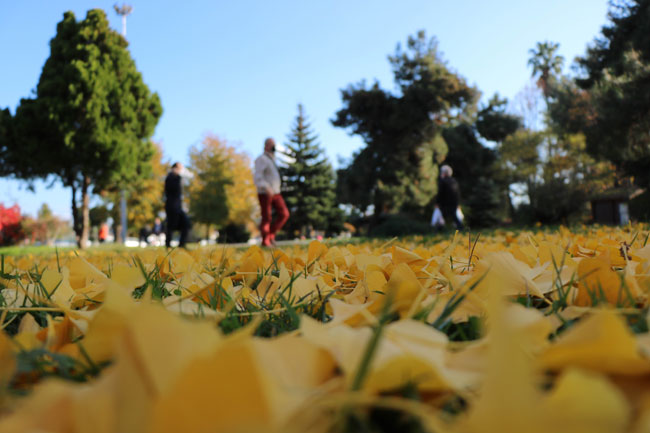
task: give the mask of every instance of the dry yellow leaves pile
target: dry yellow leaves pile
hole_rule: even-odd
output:
[[[0,432],[304,432],[351,431],[351,418],[372,423],[377,412],[417,421],[420,431],[457,433],[488,432],[650,432],[650,337],[647,314],[650,289],[650,246],[645,226],[529,234],[498,232],[489,237],[458,236],[435,243],[422,239],[327,245],[319,242],[276,250],[219,248],[184,250],[145,249],[132,254],[103,252],[3,258],[0,278],[3,332],[0,336]]]

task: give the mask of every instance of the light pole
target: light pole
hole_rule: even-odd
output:
[[[127,231],[127,214],[126,197],[126,193],[124,189],[121,190],[120,205],[120,217],[121,233],[122,243],[126,243]],[[122,35],[126,40],[126,32],[127,16],[132,13],[133,9],[132,6],[123,3],[121,7],[116,4],[114,5],[114,9],[117,14],[121,16],[122,22]]]
[[[131,5],[124,4],[120,7],[116,4],[115,3],[114,8],[114,9],[117,14],[121,16],[122,20],[122,36],[126,38],[126,26],[127,22],[126,19],[128,15],[132,13],[133,9]]]

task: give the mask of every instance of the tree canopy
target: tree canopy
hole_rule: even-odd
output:
[[[633,176],[638,184],[644,186],[650,186],[650,133],[650,50],[650,0],[628,0],[612,2],[609,14],[610,22],[602,28],[601,34],[592,44],[585,55],[578,62],[582,74],[576,81],[581,88],[588,91],[592,111],[586,120],[584,130],[587,140],[587,150],[597,158],[604,158],[612,162],[625,174]]]
[[[88,12],[85,19],[78,21],[72,12],[66,12],[62,21],[58,23],[56,35],[50,42],[50,55],[43,67],[33,98],[22,99],[13,119],[12,138],[6,150],[7,159],[15,176],[28,179],[53,175],[73,190],[72,213],[80,246],[84,246],[88,237],[88,211],[90,188],[97,192],[106,189],[118,189],[133,183],[136,179],[150,175],[150,161],[154,151],[150,138],[162,113],[159,95],[150,92],[130,55],[126,40],[109,27],[104,10],[94,9]],[[81,192],[81,213],[78,209],[77,194]]]
[[[193,146],[190,150],[190,169],[195,175],[189,185],[190,212],[194,221],[208,225],[214,225],[221,228],[229,224],[254,228],[252,222],[257,211],[257,203],[256,190],[248,156],[226,141],[214,135],[208,134],[204,138],[200,146]]]
[[[561,73],[564,60],[562,56],[556,54],[559,48],[559,44],[553,42],[546,41],[542,42],[537,42],[536,47],[529,50],[530,57],[527,64],[532,67],[532,77],[538,77],[537,83],[545,97],[548,98],[550,91],[550,87],[555,76]]]
[[[373,204],[375,216],[382,213],[397,211],[406,203],[425,206],[437,192],[437,164],[443,160],[447,152],[447,147],[441,136],[440,126],[447,124],[474,111],[479,92],[467,84],[464,79],[450,69],[442,59],[435,38],[428,39],[423,30],[415,36],[408,37],[405,49],[399,43],[395,52],[389,59],[398,89],[394,92],[383,90],[377,82],[369,88],[364,81],[342,90],[343,108],[336,113],[333,124],[363,138],[366,146],[354,154],[350,164],[339,172],[340,179],[346,186],[339,190],[341,199],[363,210]]]

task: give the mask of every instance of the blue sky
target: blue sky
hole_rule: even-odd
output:
[[[399,43],[422,28],[438,38],[440,49],[449,66],[482,91],[484,100],[496,92],[511,99],[529,82],[528,50],[543,39],[558,42],[568,68],[574,56],[581,55],[606,22],[607,0],[453,0],[323,0],[319,1],[275,0],[187,0],[181,3],[164,0],[130,0],[135,10],[128,19],[127,34],[132,56],[150,89],[159,93],[165,110],[153,137],[163,145],[166,158],[186,162],[189,147],[199,142],[205,133],[211,132],[239,145],[253,158],[260,152],[264,138],[270,136],[282,143],[297,112],[297,103],[302,103],[333,165],[363,145],[360,140],[331,125],[330,120],[341,106],[340,90],[353,82],[378,80],[384,88],[394,88],[387,58]],[[28,97],[37,84],[41,69],[50,52],[48,45],[65,10],[72,10],[80,20],[92,7],[105,9],[114,29],[121,31],[121,21],[113,10],[114,1],[21,0],[0,2],[0,108],[9,107],[13,113],[21,97]],[[44,201],[58,214],[69,219],[70,192],[57,184],[49,190],[41,181],[33,194],[18,182],[0,178],[0,203],[7,205],[17,202],[25,213],[34,214]]]

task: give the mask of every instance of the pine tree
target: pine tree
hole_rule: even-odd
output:
[[[33,97],[22,99],[8,128],[5,114],[0,116],[0,134],[10,134],[9,145],[3,145],[7,138],[0,138],[0,150],[15,177],[31,180],[53,176],[72,189],[71,213],[79,247],[84,247],[88,241],[90,198],[92,193],[125,189],[151,175],[151,159],[155,149],[150,139],[163,112],[159,96],[150,91],[130,54],[127,41],[110,27],[104,10],[95,9],[88,11],[85,19],[78,21],[72,12],[66,12],[50,42],[50,55],[44,65]]]
[[[286,167],[281,168],[281,174],[283,178],[283,196],[291,215],[287,223],[283,229],[290,237],[304,235],[309,235],[309,229],[322,230],[327,230],[331,218],[336,212],[335,178],[333,170],[317,140],[318,136],[312,131],[304,112],[303,106],[299,103],[298,110],[291,132],[287,137],[286,149],[285,153],[290,161]]]

